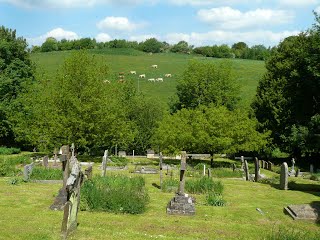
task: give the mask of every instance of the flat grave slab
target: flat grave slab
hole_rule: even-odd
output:
[[[319,221],[320,219],[320,202],[318,203],[307,204],[295,205],[288,205],[288,206],[284,208],[284,212],[288,214],[295,220],[308,220]]]

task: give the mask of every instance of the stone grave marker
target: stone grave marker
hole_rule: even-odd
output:
[[[106,175],[107,162],[108,156],[108,150],[105,150],[102,162],[102,176],[105,177]]]
[[[195,209],[194,198],[188,196],[188,194],[185,194],[184,189],[185,191],[185,176],[184,176],[186,169],[186,152],[182,150],[181,155],[181,160],[180,177],[180,181],[179,190],[175,197],[172,198],[169,202],[167,206],[167,214],[174,215],[194,215],[195,213]]]
[[[314,168],[313,164],[310,164],[310,173],[313,174],[314,172]]]
[[[211,169],[209,167],[207,170],[208,178],[211,178],[212,174],[211,176]]]
[[[64,214],[61,229],[62,239],[66,239],[69,234],[76,230],[77,226],[77,217],[80,204],[80,191],[81,185],[83,181],[83,174],[81,171],[80,165],[77,160],[78,159],[74,159],[71,172],[66,184],[67,200],[63,210],[64,210]]]
[[[232,167],[234,173],[236,169],[236,166],[233,162]],[[243,168],[243,166],[240,167]]]
[[[300,169],[298,168],[295,174],[295,177],[298,177],[300,174]]]
[[[207,165],[203,164],[203,176],[207,175],[206,174],[206,166]]]
[[[244,163],[244,169],[246,181],[249,181],[249,172],[247,160],[245,160]]]
[[[57,157],[58,152],[56,148],[54,148],[54,153],[53,151],[54,157],[54,166],[58,165],[57,164],[58,156]]]
[[[260,161],[262,162],[262,166],[260,164],[259,168],[261,166],[263,170],[264,168],[265,170],[265,161],[264,160]]]
[[[31,173],[32,175],[33,166],[34,168],[34,163],[32,163],[27,165],[26,166],[25,164],[23,173],[24,177],[24,181],[28,181],[30,178]]]
[[[289,205],[283,209],[286,214],[288,214],[295,220],[308,220],[317,221],[317,223],[320,219],[320,205],[317,201],[316,203],[307,204],[295,205]]]
[[[255,182],[258,182],[260,178],[260,170],[259,161],[257,157],[255,159]]]
[[[244,169],[244,156],[241,156],[241,169]]]
[[[272,169],[273,163],[269,161],[268,164],[269,162],[268,166],[268,170],[271,171],[272,171]]]
[[[48,168],[49,161],[49,157],[48,156],[44,156],[43,159],[43,166],[46,168]]]
[[[295,168],[295,160],[293,157],[291,161],[292,164],[291,169],[289,173],[289,176],[294,176],[296,174],[295,170],[294,166]]]
[[[119,151],[118,154],[119,157],[126,157],[126,152],[124,151]]]
[[[265,169],[269,170],[269,162],[266,161],[265,164]]]
[[[284,162],[281,166],[280,183],[280,189],[283,190],[287,190],[288,188],[288,166],[286,162]]]
[[[58,195],[55,199],[53,204],[50,207],[51,210],[63,210],[63,208],[65,204],[67,201],[67,195],[66,186],[67,180],[69,177],[69,165],[70,153],[70,149],[68,145],[65,145],[61,147],[59,153],[61,154],[60,157],[60,162],[62,162],[63,180],[63,185],[61,189],[59,191]]]
[[[88,180],[91,180],[92,178],[92,165],[91,165],[86,169],[85,170],[84,175],[86,175]]]

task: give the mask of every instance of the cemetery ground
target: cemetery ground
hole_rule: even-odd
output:
[[[272,184],[260,183],[245,181],[241,178],[216,178],[213,173],[214,180],[221,181],[224,185],[224,198],[226,205],[222,207],[206,205],[205,194],[189,194],[196,198],[196,214],[192,216],[185,216],[167,215],[166,206],[175,193],[163,193],[158,187],[160,183],[159,174],[142,174],[132,173],[136,166],[152,167],[158,169],[159,159],[150,160],[137,158],[133,159],[128,156],[129,162],[127,170],[114,171],[108,170],[107,175],[121,174],[131,176],[142,176],[145,180],[150,199],[145,212],[141,214],[117,214],[106,212],[78,211],[78,229],[67,239],[217,239],[289,239],[287,238],[272,238],[272,234],[277,235],[279,231],[285,232],[285,236],[296,233],[301,237],[316,233],[319,240],[320,230],[319,223],[294,220],[283,212],[283,208],[291,204],[300,204],[316,202],[320,202],[320,182],[306,179],[290,177],[289,181],[294,180],[299,190],[280,190]],[[48,209],[62,184],[57,183],[21,182],[12,185],[12,177],[0,177],[0,239],[60,239],[61,222],[63,217],[63,212]],[[93,175],[101,175],[100,163],[93,164]],[[237,167],[241,167],[239,161],[216,159],[217,163],[236,163]],[[270,177],[278,176],[277,173],[262,169],[260,173]],[[163,174],[164,180],[171,178],[164,167]],[[178,178],[178,168],[173,173],[173,178]],[[249,164],[250,172],[254,170],[252,160]],[[210,165],[210,161],[203,160],[198,162]],[[289,238],[292,239],[312,239],[308,237],[304,238]],[[193,178],[187,175],[187,180]],[[257,208],[261,209],[260,213]]]

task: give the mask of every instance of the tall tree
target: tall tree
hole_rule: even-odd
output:
[[[298,36],[292,36],[287,38],[283,41],[272,51],[271,56],[266,63],[267,72],[259,84],[255,100],[252,106],[257,118],[261,124],[261,128],[271,130],[274,143],[279,146],[282,150],[287,151],[299,158],[304,150],[298,145],[293,143],[293,139],[296,139],[297,133],[299,128],[300,133],[305,132],[303,129],[311,125],[312,117],[320,113],[320,69],[319,65],[320,57],[320,43],[319,18],[316,14],[316,24],[309,31],[300,33]]]
[[[34,78],[34,68],[27,50],[27,44],[25,39],[21,37],[17,37],[15,30],[8,29],[1,25],[0,30],[0,145],[13,144],[13,139],[12,124],[8,118],[8,114],[17,110],[18,106],[15,101],[19,94],[25,90],[26,86],[32,82]]]
[[[223,105],[230,109],[234,109],[238,101],[238,85],[235,81],[232,75],[230,62],[223,62],[218,64],[210,63],[206,63],[198,61],[191,61],[182,76],[178,81],[177,88],[177,94],[178,100],[172,107],[173,111],[182,109],[183,108],[195,108],[201,105],[208,105],[212,103],[216,105],[216,106]]]

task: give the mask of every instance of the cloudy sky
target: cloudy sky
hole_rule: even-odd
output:
[[[249,45],[262,44],[266,46],[274,46],[287,36],[294,35],[309,28],[314,22],[313,10],[320,12],[320,0],[0,0],[0,25],[17,30],[17,34],[27,39],[29,45],[39,45],[48,37],[54,37],[59,40],[64,39],[76,39],[86,37],[95,38],[99,41],[108,41],[114,39],[123,39],[141,41],[155,36],[158,40],[174,43],[184,40],[196,46],[204,45],[223,44],[231,45],[236,42],[243,41]]]

